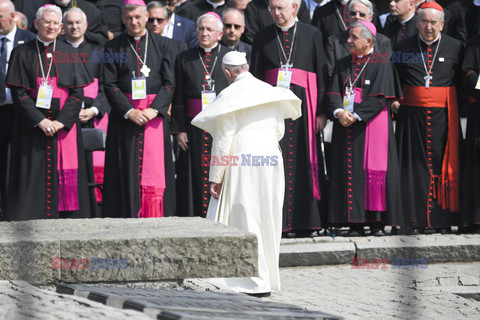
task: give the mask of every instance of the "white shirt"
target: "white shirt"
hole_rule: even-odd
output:
[[[175,13],[172,13],[172,15],[169,21],[164,28],[162,34],[162,36],[172,39],[173,38],[173,34],[175,22]]]

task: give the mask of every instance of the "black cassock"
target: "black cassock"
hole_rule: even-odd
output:
[[[207,53],[201,47],[195,47],[181,53],[176,59],[175,68],[176,87],[174,100],[172,106],[172,133],[186,132],[188,136],[188,151],[179,150],[179,157],[176,163],[177,183],[177,214],[181,216],[198,216],[205,217],[210,199],[208,176],[209,176],[209,165],[207,159],[210,154],[212,139],[210,134],[191,125],[191,121],[201,110],[201,92],[206,81],[205,67],[214,81],[216,96],[229,85],[222,70],[221,63],[224,55],[231,50],[220,44]]]
[[[464,77],[464,87],[470,98],[470,102],[468,110],[467,124],[463,172],[462,193],[462,218],[458,226],[464,227],[476,224],[480,224],[480,89],[476,89],[480,73],[480,34],[470,40],[467,46],[463,62],[462,69]]]
[[[11,175],[5,219],[10,220],[22,220],[52,218],[90,218],[90,211],[85,160],[78,116],[83,98],[83,87],[92,81],[74,49],[59,40],[55,44],[55,52],[53,52],[53,42],[47,47],[36,39],[12,50],[6,83],[12,90],[12,96],[16,106],[16,112],[12,142]],[[78,167],[76,177],[68,175],[66,167],[59,168],[58,154],[62,154],[58,147],[58,136],[71,132],[77,134],[77,145],[69,150],[71,156],[76,148]],[[45,76],[48,66],[52,65],[48,84],[52,84],[53,79],[57,79],[57,86],[53,85],[53,96],[49,110],[36,107],[37,80],[42,77],[38,54],[39,50],[42,61]],[[78,210],[67,209],[74,203],[67,188],[59,188],[59,180],[62,176],[77,179],[76,190],[72,192],[78,194]],[[53,137],[47,137],[37,124],[45,118],[63,123],[65,127]],[[63,197],[58,196],[61,189],[66,192]],[[59,175],[59,170],[65,171],[64,175]],[[61,101],[66,98],[62,107]],[[65,199],[61,207],[61,199]],[[74,155],[70,160],[76,159]],[[65,187],[69,184],[66,180]]]
[[[245,10],[245,31],[242,36],[242,41],[248,44],[253,44],[254,38],[256,33],[263,28],[274,23],[272,16],[268,8],[268,0],[252,0],[247,6]],[[310,23],[309,11],[303,0],[302,2],[298,11],[298,17],[299,21],[306,23]]]
[[[141,181],[148,152],[142,147],[146,141],[146,125],[139,126],[123,116],[134,106],[126,96],[132,93],[132,78],[141,76],[140,70],[142,65],[131,46],[135,49],[141,60],[145,60],[146,35],[142,36],[138,42],[131,36],[124,34],[108,42],[105,48],[104,77],[104,90],[109,103],[112,108],[108,126],[105,166],[103,205],[103,217],[137,217],[141,206],[145,204],[140,198],[147,195],[147,191]],[[152,148],[164,161],[164,176],[165,188],[163,198],[163,216],[173,216],[175,212],[175,185],[169,122],[167,120],[167,112],[172,100],[174,87],[173,60],[168,40],[158,35],[148,32],[148,51],[146,64],[151,71],[146,79],[147,95],[147,105],[159,112],[155,121],[160,120],[159,128],[163,128],[163,150],[156,147]],[[161,136],[159,131],[156,136]]]
[[[103,71],[102,67],[103,51],[103,47],[91,43],[85,40],[76,49],[80,54],[80,59],[85,65],[94,82],[84,88],[84,96],[82,108],[88,109],[95,106],[98,110],[98,115],[94,117],[87,122],[81,124],[81,128],[98,128],[103,129],[106,133],[108,122],[108,114],[110,111],[110,107],[104,93],[103,84]],[[89,183],[103,183],[104,169],[104,165],[100,159],[104,158],[104,151],[94,151],[98,154],[95,155],[96,162],[93,158],[93,153],[86,151],[86,157],[88,177]],[[100,190],[91,188],[90,190],[91,198],[91,212],[93,217],[100,217],[101,213],[97,203],[102,203],[102,195]]]
[[[257,33],[252,50],[252,63],[251,68],[254,76],[271,84],[276,85],[277,70],[285,61],[279,42],[280,41],[286,55],[291,57],[290,61],[293,65],[294,72],[301,77],[306,75],[316,82],[315,86],[311,83],[302,86],[292,81],[290,88],[302,101],[302,117],[294,121],[286,119],[285,134],[280,143],[284,161],[286,184],[286,190],[284,202],[283,231],[298,230],[296,231],[317,230],[321,228],[318,199],[320,201],[318,161],[315,132],[311,121],[315,122],[315,117],[326,113],[323,101],[325,90],[326,62],[321,33],[313,27],[304,23],[296,22],[297,30],[294,38],[294,26],[284,33],[277,25],[268,26]],[[316,102],[309,94],[313,92],[318,94]],[[290,55],[292,41],[293,47]],[[305,86],[311,89],[306,90]]]
[[[357,89],[361,91],[361,101],[354,103],[354,112],[361,118],[348,127],[341,125],[338,120],[334,119],[331,150],[331,173],[329,211],[328,215],[329,223],[340,225],[347,225],[351,223],[380,222],[387,225],[403,225],[403,215],[401,199],[399,169],[395,139],[389,105],[392,99],[401,97],[401,89],[399,81],[392,65],[388,62],[379,61],[368,55],[362,58],[354,58],[350,55],[338,61],[336,68],[327,93],[327,103],[330,116],[338,108],[342,108],[346,85],[350,79]],[[381,113],[383,112],[382,124],[384,131],[373,131],[373,134],[388,134],[388,156],[385,180],[385,194],[386,212],[380,212],[366,209],[366,190],[365,182],[367,175],[364,169],[364,161],[367,125]],[[380,191],[375,196],[380,197]],[[364,63],[370,58],[369,63]]]
[[[402,192],[404,208],[407,216],[405,223],[412,226],[434,228],[443,228],[451,226],[453,215],[437,202],[443,194],[442,188],[448,187],[452,191],[459,188],[457,175],[448,184],[440,182],[445,176],[442,169],[443,165],[449,163],[453,165],[456,161],[451,162],[452,157],[458,159],[458,148],[460,131],[457,108],[450,105],[447,109],[447,98],[439,105],[427,104],[420,102],[419,94],[410,92],[414,90],[421,90],[432,99],[439,97],[437,89],[443,90],[447,87],[453,91],[451,99],[456,100],[455,84],[460,83],[459,72],[463,55],[461,42],[443,34],[440,39],[428,46],[417,36],[411,37],[397,44],[392,57],[403,87],[404,97],[397,118],[396,132],[402,183]],[[430,75],[433,77],[429,83],[430,91],[426,87],[426,71],[420,52],[420,47],[424,57],[425,63],[429,69],[433,64]],[[449,148],[450,152],[445,157],[447,141],[450,141]],[[458,206],[457,199],[450,204]],[[408,53],[404,57],[401,53]],[[453,174],[458,175],[458,171]]]

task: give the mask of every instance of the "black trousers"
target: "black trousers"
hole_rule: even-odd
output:
[[[12,104],[0,106],[0,220],[2,220],[2,208],[4,211],[7,194],[6,196],[7,191],[8,177],[9,170],[8,170],[10,154],[10,147],[12,139],[13,126],[14,118],[14,105]]]

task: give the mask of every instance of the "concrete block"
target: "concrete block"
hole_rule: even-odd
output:
[[[257,271],[257,236],[201,218],[174,218],[153,219],[81,219],[41,220],[21,222],[0,222],[0,279],[25,280],[33,284],[112,282],[179,280],[188,278],[239,277],[255,276]]]
[[[351,242],[330,243],[305,243],[282,245],[280,251],[280,267],[314,266],[317,265],[325,265],[346,264],[351,263],[351,258],[355,256],[355,245]]]

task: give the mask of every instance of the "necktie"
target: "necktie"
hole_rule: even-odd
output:
[[[1,41],[0,60],[0,105],[4,104],[5,100],[6,100],[5,85],[6,72],[7,54],[7,44],[8,38],[4,37],[0,40]]]

